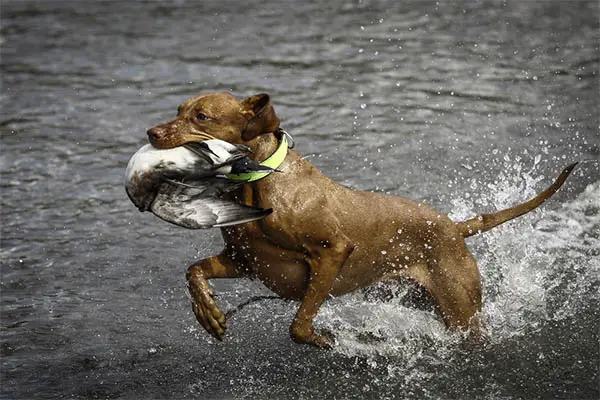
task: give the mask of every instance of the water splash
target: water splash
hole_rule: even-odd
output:
[[[484,298],[482,318],[490,345],[496,345],[515,337],[529,334],[540,330],[545,321],[557,321],[574,315],[576,311],[591,301],[590,295],[598,298],[597,290],[600,280],[600,182],[594,182],[576,198],[552,210],[544,208],[477,237],[469,243],[479,266],[483,284]],[[364,357],[372,368],[378,368],[385,362],[389,376],[403,375],[408,380],[413,374],[422,383],[425,371],[413,368],[421,363],[444,364],[462,344],[461,335],[448,332],[435,312],[406,308],[399,299],[407,293],[397,287],[394,300],[388,302],[367,299],[361,292],[328,302],[319,313],[317,324],[335,332],[337,336],[336,351],[344,355]],[[525,168],[519,161],[506,158],[508,173],[500,175],[475,206],[472,200],[458,198],[452,201],[451,217],[457,220],[465,219],[481,208],[482,203],[501,209],[532,197],[540,191],[540,181],[548,181],[538,170],[539,159],[529,168]]]

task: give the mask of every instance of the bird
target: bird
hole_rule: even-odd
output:
[[[226,194],[240,187],[245,181],[227,179],[233,174],[242,174],[255,172],[270,173],[278,170],[260,164],[247,156],[252,152],[250,148],[217,139],[211,139],[168,149],[158,149],[149,144],[142,146],[130,159],[126,170],[124,183],[127,195],[140,211],[149,211],[161,219],[179,226],[192,229],[203,229],[228,226],[258,220],[271,214],[272,210],[252,207],[237,202],[229,198]]]

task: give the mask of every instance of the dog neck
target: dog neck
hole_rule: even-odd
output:
[[[256,156],[255,161],[262,159],[264,161],[260,161],[260,165],[270,168],[271,172],[257,172],[259,171],[252,172],[232,174],[227,175],[227,179],[235,181],[240,181],[253,182],[264,178],[270,175],[274,171],[278,169],[284,161],[286,157],[291,139],[288,139],[288,135],[284,133],[278,132],[281,136],[277,147],[268,158]],[[258,146],[258,148],[271,147],[269,143],[267,146]]]
[[[265,160],[273,154],[274,154],[279,146],[282,134],[279,132],[272,132],[257,136],[257,137],[245,144],[252,149],[253,153],[252,157],[255,161],[259,161]]]

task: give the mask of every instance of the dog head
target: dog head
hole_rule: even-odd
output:
[[[230,93],[222,92],[201,95],[189,99],[179,106],[177,117],[171,121],[151,128],[147,132],[151,145],[161,149],[168,149],[192,142],[200,142],[211,138],[216,138],[235,144],[242,144],[262,134],[276,131],[279,126],[280,121],[276,114],[267,94],[258,94],[240,101]]]

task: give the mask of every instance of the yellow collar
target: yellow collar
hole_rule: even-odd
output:
[[[287,134],[283,134],[279,145],[275,152],[269,157],[267,159],[260,163],[260,165],[268,167],[275,169],[279,168],[285,159],[287,154],[288,146]],[[263,178],[267,176],[273,172],[271,171],[269,172],[254,172],[235,174],[230,174],[226,175],[227,179],[235,181],[239,181],[252,182]]]

